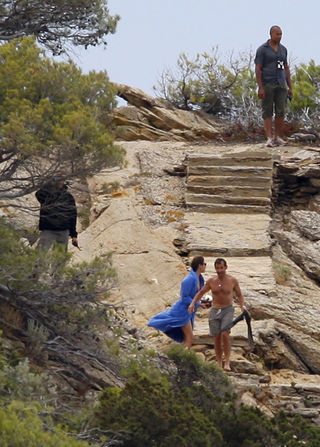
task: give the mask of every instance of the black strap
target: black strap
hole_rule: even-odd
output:
[[[252,328],[251,324],[251,320],[252,318],[250,314],[247,310],[244,310],[241,314],[232,321],[224,330],[229,330],[239,322],[243,320],[245,320],[247,325],[248,336],[248,340],[251,345],[253,345],[254,344]]]

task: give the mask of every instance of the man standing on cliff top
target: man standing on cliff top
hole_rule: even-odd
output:
[[[230,371],[230,357],[231,351],[230,330],[228,328],[232,324],[234,313],[233,301],[235,293],[238,300],[242,313],[245,309],[244,304],[244,299],[237,279],[226,273],[227,269],[227,263],[225,259],[221,258],[216,258],[214,265],[217,275],[209,278],[201,289],[194,297],[188,309],[190,313],[194,312],[196,302],[200,300],[202,296],[211,290],[213,298],[212,305],[209,316],[209,321],[210,335],[214,337],[214,344],[216,356],[216,360],[219,367],[223,366],[225,371]],[[222,356],[224,353],[224,366],[222,362]]]
[[[270,30],[270,39],[258,48],[255,57],[255,70],[258,87],[258,95],[262,102],[264,128],[267,139],[266,146],[271,147],[287,144],[283,137],[284,118],[287,99],[292,97],[292,93],[290,72],[287,60],[287,49],[280,43],[282,36],[282,31],[279,26],[273,25]],[[275,123],[274,136],[272,122],[273,114],[275,114]]]

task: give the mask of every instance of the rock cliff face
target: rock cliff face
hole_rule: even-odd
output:
[[[126,306],[129,317],[156,348],[163,351],[170,342],[166,337],[146,328],[146,322],[150,316],[172,304],[178,298],[180,282],[186,272],[186,266],[191,256],[202,253],[209,263],[208,275],[213,274],[212,260],[217,256],[227,257],[230,272],[239,279],[252,314],[255,345],[254,349],[248,345],[244,323],[239,323],[232,332],[234,343],[231,363],[233,371],[230,375],[237,385],[242,401],[259,406],[265,412],[273,413],[281,408],[290,413],[299,413],[319,422],[320,372],[320,343],[318,316],[320,311],[319,290],[319,215],[315,206],[319,198],[319,189],[306,194],[305,184],[318,178],[317,149],[293,146],[286,149],[287,154],[270,153],[272,168],[269,172],[271,183],[265,183],[272,205],[256,212],[248,212],[245,200],[239,202],[244,208],[229,211],[206,209],[188,205],[188,181],[195,172],[188,172],[190,159],[198,157],[221,158],[220,176],[231,171],[222,168],[224,156],[228,166],[235,159],[239,170],[243,172],[241,157],[247,160],[266,150],[262,145],[189,144],[180,142],[160,142],[138,141],[119,143],[126,149],[128,162],[126,169],[104,171],[90,181],[93,223],[80,236],[82,252],[75,252],[75,259],[86,259],[112,251],[119,277],[118,288],[114,291],[113,300]],[[214,361],[213,341],[207,338],[208,328],[206,310],[198,314],[194,349],[207,361]],[[259,175],[250,179],[252,196],[260,192],[260,197],[267,197],[267,192],[262,192]],[[284,193],[282,188],[290,188],[282,176],[290,163],[290,178],[294,188],[294,194]],[[223,178],[219,197],[229,197],[223,186]],[[107,185],[117,185],[116,190],[106,193]],[[301,193],[304,197],[303,203],[295,200]],[[201,190],[199,194],[200,199],[208,201]]]
[[[239,279],[253,317],[254,349],[248,343],[244,324],[240,323],[233,330],[232,372],[230,376],[236,382],[242,402],[258,406],[269,415],[280,409],[292,414],[299,413],[319,423],[320,405],[320,341],[318,317],[320,310],[319,292],[320,272],[319,242],[320,176],[319,150],[316,146],[302,147],[294,143],[285,149],[266,151],[262,145],[228,145],[206,140],[215,140],[225,131],[220,124],[203,120],[201,116],[175,110],[137,90],[117,85],[118,94],[131,105],[115,110],[114,121],[119,136],[128,141],[119,142],[127,151],[128,163],[126,169],[104,171],[90,181],[93,223],[80,236],[83,251],[75,253],[75,258],[88,258],[111,251],[119,276],[118,288],[113,295],[114,301],[124,303],[131,318],[143,334],[161,351],[171,343],[166,337],[147,328],[146,323],[149,317],[171,305],[178,298],[180,282],[187,270],[186,266],[192,256],[203,253],[209,263],[208,275],[213,274],[212,260],[218,256],[227,257],[229,272]],[[207,311],[200,311],[197,320],[194,349],[204,360],[215,361],[212,341],[208,336]],[[106,192],[111,184],[118,185],[113,192]]]
[[[281,408],[290,414],[299,413],[320,423],[320,335],[319,331],[320,297],[320,231],[320,150],[314,146],[301,148],[296,142],[284,149],[267,149],[261,144],[222,144],[218,138],[227,131],[222,125],[197,113],[178,111],[136,89],[121,85],[114,85],[119,95],[130,104],[115,110],[113,120],[119,144],[127,151],[127,166],[122,169],[105,169],[88,181],[91,207],[90,224],[78,237],[82,252],[70,247],[74,254],[74,261],[86,260],[112,252],[114,265],[118,273],[118,284],[110,299],[125,307],[128,319],[138,328],[138,332],[161,352],[170,342],[165,336],[147,328],[146,323],[151,316],[171,305],[179,297],[179,286],[191,257],[197,254],[205,255],[208,263],[207,275],[213,274],[213,259],[222,256],[227,259],[230,273],[238,278],[253,318],[254,347],[249,345],[244,324],[240,323],[232,330],[233,342],[230,377],[236,382],[241,401],[259,407],[270,415]],[[210,362],[215,360],[212,341],[208,336],[207,311],[200,311],[197,317],[194,348],[200,357]]]

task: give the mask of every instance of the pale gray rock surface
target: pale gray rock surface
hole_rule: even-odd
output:
[[[283,167],[284,171],[289,172],[295,188],[287,200],[291,207],[281,215],[264,213],[248,214],[199,213],[184,207],[186,186],[183,168],[191,154],[201,154],[226,156],[231,164],[230,153],[256,151],[261,145],[226,145],[206,144],[193,146],[182,142],[163,142],[136,141],[120,143],[127,151],[127,165],[122,169],[106,169],[88,180],[91,207],[90,224],[79,236],[80,251],[70,247],[74,255],[74,262],[106,256],[108,252],[113,252],[113,262],[118,274],[118,284],[107,299],[124,307],[128,317],[148,338],[148,344],[164,351],[171,342],[168,338],[147,327],[146,323],[151,316],[169,306],[178,298],[180,283],[187,271],[186,259],[196,254],[204,254],[208,263],[206,277],[214,274],[213,261],[219,255],[227,258],[230,273],[238,279],[253,318],[255,349],[248,345],[246,327],[242,321],[232,330],[233,346],[231,365],[234,371],[231,376],[237,385],[240,397],[272,414],[282,408],[289,412],[297,412],[317,421],[320,406],[314,405],[312,415],[304,406],[301,396],[312,395],[313,401],[320,400],[318,387],[320,370],[320,342],[318,318],[320,311],[319,287],[312,277],[318,278],[319,271],[318,229],[319,215],[315,209],[309,209],[310,194],[296,186],[304,183],[295,179],[316,180],[316,168],[307,169],[307,164],[312,162],[313,153],[305,149],[302,156],[292,158],[297,149],[289,147],[287,157],[274,157]],[[195,329],[197,354],[211,363],[215,359],[212,341],[208,336],[207,311],[201,311],[197,317]],[[294,209],[299,190],[303,198],[303,209]],[[173,176],[175,166],[181,168],[181,176]],[[220,195],[227,194],[224,187],[220,188]],[[185,249],[185,259],[177,254]],[[313,174],[310,178],[300,176]]]

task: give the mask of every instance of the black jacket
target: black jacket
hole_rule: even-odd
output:
[[[77,215],[77,211],[74,198],[71,193],[67,191],[67,186],[65,186],[61,189],[57,189],[53,184],[46,184],[36,192],[36,197],[41,204],[40,213],[39,230],[45,230],[58,231],[69,230],[70,237],[77,237],[76,225]]]

